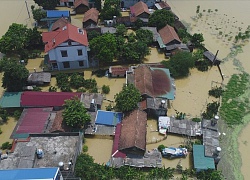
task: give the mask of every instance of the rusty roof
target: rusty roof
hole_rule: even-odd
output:
[[[166,2],[162,1],[158,3],[162,9],[165,9],[170,10],[171,8]]]
[[[125,75],[126,73],[127,70],[128,72],[129,68],[128,67],[122,66],[112,66],[109,68],[109,72],[113,75]]]
[[[69,21],[63,17],[62,17],[55,22],[53,24],[51,27],[50,31],[54,31],[59,29],[63,27],[67,24],[69,23]]]
[[[89,7],[89,3],[88,0],[75,0],[74,5],[75,9],[76,8],[82,4],[88,7]]]
[[[141,65],[143,66],[140,66],[134,70],[134,83],[135,87],[139,90],[142,95],[145,94],[149,95],[149,96],[153,97],[154,93],[152,81],[152,76],[151,71],[149,67],[145,65]]]
[[[161,37],[164,44],[167,44],[174,40],[176,40],[180,42],[181,44],[181,39],[180,41],[179,37],[173,27],[172,27],[168,25],[167,25],[158,31]]]
[[[62,117],[63,110],[59,110],[61,111],[57,111],[56,114],[56,115],[51,128],[49,131],[50,132],[70,132],[72,128],[71,128],[65,124],[63,122],[63,115]]]
[[[133,147],[136,147],[140,149],[145,150],[146,148],[146,130],[147,118],[147,114],[143,111],[139,110],[135,110],[128,115],[122,120],[122,125],[120,137],[119,146],[119,150],[122,150]]]
[[[97,9],[93,8],[90,9],[85,13],[83,18],[83,22],[85,22],[89,20],[91,20],[97,23],[98,22],[99,12]]]
[[[144,2],[140,1],[135,4],[133,5],[135,6],[130,7],[131,13],[132,14],[136,17],[143,13],[151,14],[150,13],[148,7]]]

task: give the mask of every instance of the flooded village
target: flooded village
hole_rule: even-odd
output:
[[[102,12],[95,9],[95,1],[62,0],[55,10],[46,10],[46,17],[40,20],[41,26],[32,18],[31,5],[38,7],[33,0],[15,1],[16,10],[10,18],[4,19],[4,26],[0,26],[0,36],[4,35],[12,23],[25,24],[29,29],[37,26],[42,35],[43,46],[38,56],[34,58],[28,58],[25,67],[28,71],[29,75],[23,91],[15,92],[8,92],[6,88],[0,87],[1,98],[0,103],[1,109],[7,110],[11,114],[8,118],[7,122],[0,125],[0,146],[7,141],[8,148],[0,150],[0,178],[10,177],[11,169],[18,174],[13,179],[20,177],[28,179],[35,178],[31,176],[24,177],[24,174],[41,173],[47,171],[48,177],[60,177],[64,179],[136,179],[135,176],[121,177],[115,174],[109,176],[103,172],[103,176],[96,175],[91,178],[84,174],[84,168],[79,170],[79,163],[85,164],[76,159],[83,154],[87,154],[93,158],[93,162],[101,166],[94,166],[101,171],[103,166],[122,170],[122,167],[131,167],[143,172],[140,179],[145,179],[158,178],[153,169],[163,169],[174,176],[164,175],[163,179],[196,179],[195,174],[205,171],[215,170],[218,174],[222,171],[223,176],[228,179],[247,179],[247,159],[248,139],[248,115],[244,116],[243,124],[238,126],[233,132],[221,118],[220,111],[206,118],[204,114],[208,105],[214,102],[222,103],[223,99],[210,96],[208,91],[219,86],[225,88],[233,74],[249,73],[249,64],[242,52],[249,48],[248,39],[243,42],[242,49],[238,51],[234,49],[234,38],[237,34],[239,28],[245,30],[250,22],[241,16],[234,15],[230,16],[226,10],[222,10],[224,5],[221,1],[216,7],[209,2],[183,2],[170,0],[166,1],[141,1],[137,2],[129,1],[121,2],[121,17],[114,16],[110,19],[103,19]],[[91,52],[90,34],[98,33],[95,37],[111,33],[110,39],[120,33],[119,24],[125,27],[123,44],[133,42],[130,38],[137,33],[135,22],[139,19],[141,24],[139,29],[148,30],[152,35],[152,43],[148,45],[149,53],[145,53],[140,61],[126,61],[126,57],[137,58],[118,51],[111,62],[102,64],[97,52]],[[204,37],[204,49],[210,55],[202,54],[202,60],[211,63],[207,71],[202,72],[195,67],[190,68],[187,76],[179,78],[173,78],[173,72],[164,65],[163,61],[168,62],[179,52],[194,54],[199,49],[191,45],[180,37],[180,28],[185,28],[191,36],[196,33],[201,33]],[[66,100],[75,99],[83,106],[90,118],[83,128],[73,128],[65,124],[64,119],[65,115],[64,110]],[[131,85],[140,93],[140,99],[134,108],[123,112],[117,108],[117,97],[125,88]],[[174,14],[175,23],[171,26],[166,24],[162,28],[148,27],[149,18],[155,12],[164,9]],[[84,79],[84,83],[89,83],[89,87],[82,85],[80,81],[68,90],[60,84],[58,77],[62,74],[70,74],[67,78]],[[0,0],[5,7],[12,6],[9,1]],[[229,154],[230,145],[234,146],[233,155]],[[7,8],[1,6],[2,13],[7,13]],[[243,98],[250,99],[247,91]],[[104,94],[104,87],[108,87],[109,91]],[[17,109],[20,113],[18,117],[14,116]],[[225,22],[233,27],[220,25]],[[101,2],[104,10],[106,2]],[[113,48],[112,40],[108,47]],[[220,61],[218,65],[214,64],[216,60]],[[227,161],[232,157],[232,164]],[[201,16],[196,10],[200,8]],[[2,81],[3,71],[0,77]]]

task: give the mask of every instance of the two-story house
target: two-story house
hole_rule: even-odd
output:
[[[89,66],[87,48],[88,50],[88,42],[87,35],[86,31],[75,26],[69,23],[67,24],[61,28],[55,31],[46,32],[42,33],[43,42],[45,43],[45,52],[48,53],[47,59],[48,59],[47,63],[48,67],[52,70],[64,70],[84,68],[88,68]]]

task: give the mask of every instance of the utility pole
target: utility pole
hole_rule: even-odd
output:
[[[25,1],[26,7],[28,14],[28,15],[30,19],[30,13],[28,9],[27,1]]]

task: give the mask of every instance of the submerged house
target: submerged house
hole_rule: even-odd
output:
[[[89,9],[84,15],[83,20],[83,28],[93,27],[97,26],[99,17],[99,11],[96,9],[94,8]]]
[[[142,156],[145,154],[146,148],[146,135],[147,115],[144,111],[138,110],[133,110],[129,115],[125,116],[123,120],[122,119],[122,124],[118,150],[128,156],[131,155],[135,155]]]
[[[74,9],[76,13],[77,14],[83,14],[89,10],[89,1],[87,0],[75,0],[74,5]]]
[[[174,45],[179,44],[181,44],[181,41],[179,37],[174,28],[168,25],[167,25],[158,31],[160,35],[160,37],[158,39],[158,43],[160,48],[166,48],[166,46]]]
[[[45,43],[45,51],[47,54],[45,57],[46,64],[50,70],[68,70],[73,69],[88,68],[89,66],[88,55],[87,51],[88,47],[88,42],[87,35],[86,31],[68,23],[68,24],[61,28],[55,31],[47,32],[42,33],[43,42]]]

